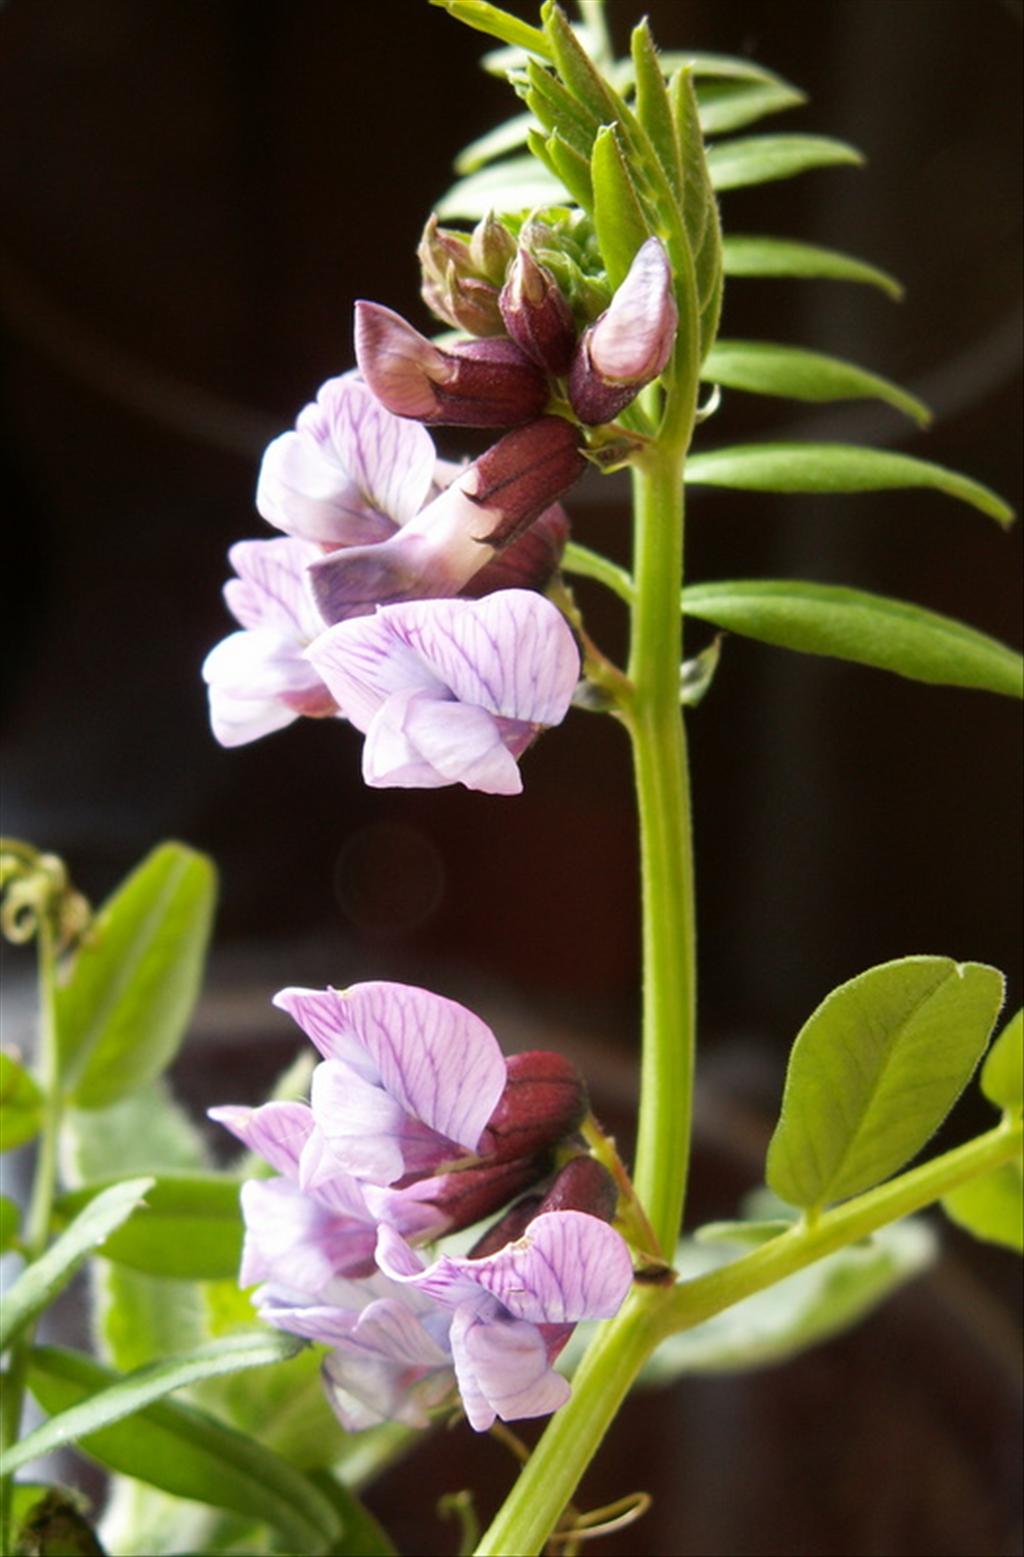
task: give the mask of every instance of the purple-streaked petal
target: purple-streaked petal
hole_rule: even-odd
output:
[[[301,412],[294,430],[273,441],[264,454],[257,490],[257,509],[267,521],[286,531],[324,545],[368,545],[386,539],[395,526],[412,517],[426,499],[433,473],[434,449],[429,435],[417,425],[409,429],[376,403],[367,388],[350,374],[325,382],[316,400]]]
[[[303,1148],[314,1127],[312,1112],[306,1104],[295,1101],[271,1101],[257,1108],[229,1105],[208,1109],[208,1117],[228,1129],[244,1146],[264,1158],[278,1173],[297,1180],[299,1159]]]
[[[273,996],[273,1004],[290,1015],[326,1059],[342,1060],[366,1080],[376,1082],[379,1078],[375,1062],[352,1028],[351,1009],[342,993],[333,988],[317,989],[289,986]]]
[[[583,1212],[567,1211],[542,1214],[533,1220],[521,1238],[482,1260],[442,1255],[431,1266],[413,1270],[421,1261],[388,1227],[379,1230],[376,1262],[391,1279],[409,1283],[446,1306],[455,1307],[467,1300],[469,1284],[492,1294],[515,1317],[537,1324],[556,1324],[614,1316],[626,1296],[633,1276],[629,1252],[620,1235],[608,1224]]]
[[[372,787],[439,787],[459,782],[469,789],[498,794],[519,794],[524,787],[516,761],[502,739],[502,732],[492,715],[483,709],[452,701],[439,701],[419,692],[398,692],[389,697],[368,725],[361,769],[366,783]]]
[[[565,1403],[572,1391],[567,1381],[550,1368],[544,1339],[534,1325],[489,1310],[486,1306],[466,1303],[454,1313],[451,1334],[451,1344],[458,1387],[468,1421],[477,1432],[489,1429],[496,1416],[507,1421],[546,1416]]]
[[[337,1274],[360,1274],[371,1268],[375,1239],[375,1225],[364,1208],[362,1218],[334,1215],[288,1179],[250,1180],[242,1186],[241,1202],[246,1231],[239,1282],[244,1288],[260,1281],[287,1282],[289,1287],[314,1299],[321,1297]]]
[[[496,715],[541,726],[557,725],[566,714],[579,676],[579,655],[570,629],[557,609],[541,596],[526,590],[503,590],[479,600],[441,600],[398,605],[380,611],[375,621],[385,617],[397,640],[412,649],[458,701],[479,706]]]
[[[450,1364],[423,1372],[419,1376],[398,1364],[366,1355],[360,1356],[338,1350],[325,1360],[322,1371],[327,1399],[342,1425],[350,1432],[362,1431],[391,1419],[417,1429],[430,1426],[432,1411],[449,1399],[455,1387]]]
[[[407,1171],[402,1139],[409,1119],[399,1104],[382,1089],[366,1081],[342,1061],[326,1060],[316,1067],[312,1078],[311,1103],[317,1126],[304,1149],[300,1165],[300,1184],[309,1191],[340,1173],[349,1173],[382,1185],[391,1184]]]
[[[290,537],[238,542],[229,549],[228,558],[237,575],[224,587],[227,604],[243,628],[277,627],[305,645],[323,630],[323,623],[315,607],[307,571],[309,564],[323,554],[318,546]]]
[[[420,691],[442,699],[447,693],[445,685],[416,652],[401,641],[392,629],[389,613],[410,608],[393,606],[379,609],[375,615],[358,617],[344,621],[326,630],[307,648],[306,657],[327,686],[352,724],[365,733],[379,708],[394,693]]]
[[[499,1045],[488,1025],[460,1003],[418,987],[386,981],[368,981],[348,987],[339,997],[349,1030],[370,1056],[384,1088],[411,1117],[469,1151],[475,1150],[484,1128],[504,1089],[507,1069]]]

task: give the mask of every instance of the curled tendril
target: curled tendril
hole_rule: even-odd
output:
[[[625,1496],[609,1504],[581,1515],[573,1514],[571,1524],[555,1531],[549,1539],[548,1549],[554,1557],[573,1557],[584,1542],[621,1530],[643,1517],[652,1505],[652,1496],[643,1490]]]
[[[0,906],[0,932],[11,944],[25,944],[37,934],[43,921],[47,922],[55,937],[57,950],[62,951],[85,932],[91,920],[91,909],[85,897],[72,887],[65,863],[57,855],[40,851],[22,840],[4,838],[0,840],[0,892],[3,900]]]

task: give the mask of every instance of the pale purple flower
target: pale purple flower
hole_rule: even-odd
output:
[[[503,590],[479,600],[418,601],[383,607],[373,616],[349,619],[325,631],[306,652],[347,718],[366,735],[362,774],[370,786],[435,787],[457,782],[490,793],[515,794],[523,786],[516,760],[542,729],[560,723],[567,711],[579,676],[579,655],[566,621],[549,601],[526,590]]]
[[[201,673],[208,684],[211,722],[216,739],[224,746],[237,746],[284,727],[301,715],[322,717],[337,713],[335,701],[312,664],[305,656],[306,647],[323,632],[324,624],[313,600],[307,568],[321,553],[317,547],[294,538],[238,542],[229,550],[229,559],[237,574],[224,588],[225,600],[242,629],[220,641],[206,657]]]
[[[343,991],[287,988],[275,996],[275,1004],[290,1014],[325,1057],[312,1076],[311,1105],[314,1128],[300,1150],[299,1177],[303,1189],[313,1190],[342,1174],[385,1187],[410,1174],[429,1175],[443,1163],[474,1154],[506,1085],[506,1066],[495,1036],[483,1021],[457,1002],[413,986],[377,981],[354,985]]]
[[[327,547],[371,544],[386,539],[418,512],[428,500],[437,474],[434,447],[429,434],[420,425],[392,415],[353,373],[329,379],[299,415],[294,429],[277,437],[264,452],[255,501],[261,516],[282,530]]]
[[[578,1320],[612,1317],[622,1304],[632,1281],[632,1262],[622,1237],[604,1221],[578,1211],[539,1214],[519,1239],[483,1259],[443,1255],[430,1266],[392,1228],[380,1228],[376,1263],[391,1280],[409,1285],[453,1312],[449,1343],[459,1389],[469,1422],[478,1431],[489,1429],[496,1416],[505,1421],[544,1415],[558,1408],[571,1393],[568,1383],[550,1365]]]

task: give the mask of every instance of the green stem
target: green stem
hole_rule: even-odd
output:
[[[56,1018],[56,953],[53,927],[46,910],[39,913],[37,936],[39,1011],[39,1080],[45,1096],[44,1112],[38,1144],[31,1199],[26,1219],[24,1246],[26,1264],[30,1264],[44,1252],[49,1241],[57,1173],[57,1158],[61,1103]],[[35,1325],[30,1325],[11,1346],[0,1409],[0,1453],[18,1441],[26,1387],[28,1356],[33,1340]],[[10,1528],[12,1476],[0,1478],[0,1551],[11,1551]]]
[[[677,442],[660,448],[634,473],[635,541],[633,636],[628,676],[634,690],[625,718],[632,740],[639,820],[643,941],[643,1045],[635,1186],[663,1250],[674,1250],[684,1202],[690,1142],[694,1055],[696,973],[692,838],[687,753],[679,696],[679,668],[682,656],[682,624],[678,606],[683,550],[683,447]]]
[[[966,1182],[990,1172],[1019,1156],[1024,1138],[1024,1125],[1006,1120],[996,1128],[848,1202],[819,1215],[814,1221],[800,1221],[789,1231],[727,1265],[676,1287],[661,1314],[664,1336],[691,1327],[834,1252],[867,1237],[884,1226],[912,1214],[941,1199]]]
[[[1020,1155],[1024,1129],[1019,1121],[1006,1121],[997,1128],[849,1202],[821,1215],[812,1227],[804,1223],[728,1265],[673,1288],[638,1287],[618,1317],[600,1328],[574,1379],[572,1399],[554,1416],[501,1511],[477,1548],[477,1557],[535,1557],[556,1525],[633,1381],[657,1345],[674,1332],[692,1327],[812,1263],[938,1201],[962,1184],[991,1172]]]

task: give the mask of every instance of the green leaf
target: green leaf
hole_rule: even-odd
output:
[[[614,129],[605,126],[596,135],[590,168],[593,191],[593,217],[596,234],[611,286],[615,289],[622,283],[639,248],[650,234],[639,199]]]
[[[15,1246],[19,1236],[21,1221],[21,1212],[19,1207],[12,1199],[5,1195],[0,1195],[0,1253],[6,1252]]]
[[[243,1232],[239,1203],[239,1184],[236,1179],[214,1174],[181,1176],[162,1176],[154,1180],[143,1207],[131,1215],[107,1241],[101,1251],[105,1258],[151,1275],[198,1280],[214,1280],[236,1275],[240,1260]],[[66,1218],[76,1215],[104,1186],[94,1184],[62,1195],[54,1207],[58,1216]]]
[[[562,197],[563,204],[567,197],[588,212],[592,212],[594,199],[589,162],[556,131],[544,141],[545,156],[541,159],[557,177],[564,188]],[[538,138],[530,131],[529,143],[536,156],[539,151]]]
[[[728,276],[820,278],[875,285],[896,301],[903,297],[903,286],[886,271],[844,253],[815,245],[771,237],[729,234],[723,236],[722,243],[724,273]]]
[[[1018,653],[970,627],[912,604],[848,588],[800,581],[756,579],[689,585],[683,592],[683,612],[731,632],[797,652],[825,655],[893,672],[925,683],[981,689],[1018,698],[1024,695],[1024,661]]]
[[[44,1103],[44,1094],[28,1071],[8,1054],[0,1052],[0,1151],[7,1151],[27,1143],[35,1137],[41,1126]]]
[[[966,1183],[942,1201],[943,1208],[951,1220],[983,1241],[995,1243],[1024,1253],[1024,1177],[1020,1163],[1008,1163],[993,1172]]]
[[[994,967],[920,955],[873,967],[831,992],[804,1025],[794,1044],[787,1073],[781,1118],[769,1146],[766,1182],[779,1197],[794,1206],[815,1210],[868,1189],[890,1176],[917,1154],[944,1119],[979,1061],[1003,1001],[1004,979]]]
[[[601,123],[572,96],[556,77],[531,60],[527,67],[525,87],[518,87],[539,123],[549,132],[558,132],[572,148],[589,160],[594,140]]]
[[[157,1077],[172,1060],[186,1031],[200,983],[214,907],[215,873],[210,860],[181,844],[167,843],[153,851],[110,898],[97,915],[89,938],[76,956],[67,984],[58,991],[57,1014],[64,1073],[75,1104],[87,1108],[104,1107]]]
[[[152,1184],[152,1179],[142,1178],[122,1181],[105,1190],[83,1210],[61,1236],[34,1262],[23,1270],[11,1289],[6,1293],[0,1314],[0,1350],[5,1349],[34,1317],[65,1287],[90,1252],[103,1242],[116,1227],[127,1218]]]
[[[8,1453],[5,1471],[76,1438],[82,1450],[109,1468],[171,1493],[266,1521],[294,1541],[298,1551],[321,1551],[341,1533],[337,1512],[303,1475],[267,1449],[190,1404],[158,1398],[217,1369],[254,1366],[293,1353],[296,1339],[277,1332],[237,1338],[121,1376],[79,1353],[51,1347],[35,1347],[29,1357],[29,1386],[51,1419]]]
[[[569,92],[602,124],[614,123],[621,118],[623,105],[617,94],[591,60],[560,7],[551,0],[546,0],[541,9],[541,17],[558,73]]]
[[[153,1082],[105,1109],[67,1111],[61,1138],[62,1163],[67,1182],[72,1186],[108,1179],[118,1173],[201,1170],[207,1165],[202,1137],[184,1111],[176,1102],[163,1079]]]
[[[865,160],[859,151],[845,143],[828,137],[805,134],[753,136],[731,140],[710,147],[706,155],[712,184],[717,191],[723,191],[788,178],[813,169],[839,165],[861,165]]]
[[[958,473],[911,456],[867,447],[828,443],[768,443],[724,448],[691,456],[687,462],[685,476],[688,483],[757,491],[803,493],[816,492],[841,493],[908,488],[936,489],[965,502],[1007,526],[1013,519],[1012,510],[990,489]]]
[[[631,53],[636,84],[636,114],[650,140],[673,193],[679,201],[683,191],[683,173],[681,151],[663,71],[663,66],[655,47],[648,22],[645,18],[633,31],[631,37]]]
[[[90,1270],[93,1299],[93,1328],[101,1358],[126,1373],[164,1356],[191,1350],[211,1338],[207,1328],[202,1286],[192,1281],[150,1276],[124,1266],[96,1261]]]
[[[565,206],[567,202],[566,192],[555,175],[539,164],[532,155],[510,159],[486,168],[456,182],[437,203],[435,208],[439,217],[479,220],[489,212],[508,213],[527,209]]]
[[[697,88],[701,126],[706,136],[723,134],[743,128],[768,115],[800,106],[807,100],[805,94],[781,81],[749,83],[722,82]]]
[[[699,314],[699,354],[702,361],[715,337],[721,305],[722,284],[720,227],[708,161],[700,128],[698,104],[690,72],[681,69],[673,78],[670,88],[670,102],[681,153],[683,186],[682,197],[683,226],[692,259]]]
[[[985,1060],[981,1073],[981,1087],[986,1097],[1004,1112],[1016,1115],[1024,1108],[1024,1010],[1019,1010],[1005,1026],[997,1038]]]
[[[544,33],[485,0],[429,0],[432,4],[447,10],[453,18],[506,44],[545,57],[550,57],[550,46]]]
[[[688,1373],[726,1373],[779,1363],[825,1341],[863,1320],[893,1292],[928,1268],[936,1253],[936,1240],[924,1223],[910,1220],[884,1228],[867,1242],[843,1249],[736,1304],[706,1322],[671,1337],[659,1347],[641,1377],[641,1382],[660,1385]],[[684,1280],[728,1262],[729,1250],[686,1243],[676,1264]]]
[[[877,398],[900,410],[923,427],[930,421],[930,412],[923,402],[887,379],[844,360],[816,352],[774,343],[724,339],[718,338],[705,362],[701,378],[750,393],[779,396],[810,402],[828,402],[845,399]]]

